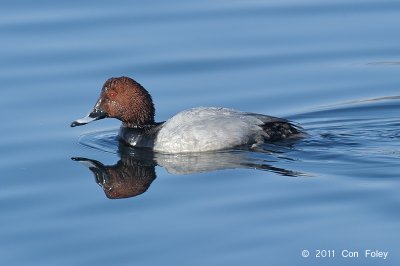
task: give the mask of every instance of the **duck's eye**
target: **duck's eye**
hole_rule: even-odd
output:
[[[108,96],[112,99],[113,99],[117,96],[117,92],[113,91],[109,91],[108,94]]]

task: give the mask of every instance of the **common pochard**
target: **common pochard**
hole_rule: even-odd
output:
[[[134,80],[128,77],[109,78],[103,85],[100,97],[92,110],[87,116],[72,122],[71,127],[83,125],[93,121],[105,118],[115,118],[122,121],[119,136],[121,140],[132,146],[151,148],[156,151],[169,153],[199,152],[224,149],[245,145],[252,146],[267,142],[274,142],[288,139],[301,138],[304,134],[301,128],[284,119],[256,113],[243,112],[221,107],[198,107],[182,111],[164,122],[154,122],[155,110],[151,96],[146,89]]]

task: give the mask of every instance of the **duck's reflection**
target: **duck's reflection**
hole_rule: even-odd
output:
[[[274,153],[273,159],[269,160],[265,158],[261,159],[250,156],[253,153],[246,150],[236,150],[187,154],[161,154],[152,152],[151,150],[128,147],[123,144],[119,144],[119,151],[120,159],[115,165],[106,165],[96,160],[80,157],[75,157],[71,159],[80,162],[87,166],[94,175],[96,183],[102,187],[107,198],[114,199],[134,197],[143,193],[147,190],[156,177],[155,166],[160,166],[165,168],[169,173],[178,174],[186,174],[212,171],[225,169],[244,168],[271,171],[286,176],[301,176],[301,173],[272,166],[270,163],[277,159],[276,153],[282,153],[281,159],[286,160],[290,160],[290,158],[283,158],[283,153],[275,147],[274,151],[270,151],[263,149],[265,156],[261,157],[267,157],[270,152]]]
[[[156,177],[155,168],[156,164],[151,161],[147,161],[139,160],[134,157],[123,157],[114,165],[105,165],[98,161],[86,158],[78,157],[74,157],[73,160],[81,162],[89,168],[92,172],[94,174],[96,183],[102,187],[107,198],[114,199],[134,197],[145,192]]]

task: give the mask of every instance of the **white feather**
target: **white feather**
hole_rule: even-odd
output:
[[[168,153],[191,152],[198,152],[223,149],[245,144],[257,142],[263,134],[263,129],[259,126],[272,119],[272,117],[256,114],[242,112],[227,108],[209,107],[199,107],[197,108],[189,109],[181,112],[166,121],[158,133],[155,140],[154,146],[154,150]]]

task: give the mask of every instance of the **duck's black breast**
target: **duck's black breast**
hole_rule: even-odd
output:
[[[164,122],[159,122],[161,123],[157,123],[149,125],[143,125],[132,127],[121,126],[119,132],[119,136],[120,140],[126,143],[131,146],[138,147],[142,147],[153,148],[155,139]]]

